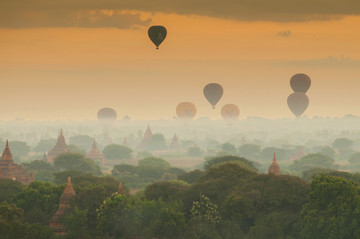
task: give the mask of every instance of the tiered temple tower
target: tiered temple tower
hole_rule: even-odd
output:
[[[67,184],[63,193],[60,199],[59,207],[57,211],[54,215],[50,220],[49,223],[50,228],[52,228],[55,233],[55,234],[62,235],[66,234],[67,230],[65,226],[62,222],[62,218],[65,214],[66,210],[70,208],[71,206],[71,199],[75,196],[75,192],[71,184],[71,179],[72,178],[68,177],[67,182]]]
[[[138,146],[135,148],[138,150],[145,150],[147,147],[148,142],[151,141],[153,135],[151,130],[148,124],[146,131],[142,140]]]
[[[27,169],[23,170],[22,166],[20,164],[20,166],[14,163],[12,156],[12,154],[9,147],[8,141],[7,139],[5,149],[2,155],[2,157],[0,161],[0,179],[5,178],[18,181],[25,184],[28,184],[35,180],[33,174],[28,173]]]
[[[281,174],[281,171],[276,160],[276,156],[275,152],[274,152],[272,164],[270,166],[268,172],[268,174],[272,174],[277,176]]]
[[[169,147],[170,150],[177,150],[181,149],[181,147],[177,136],[176,133],[173,137]]]
[[[57,142],[53,149],[50,150],[47,155],[48,161],[51,163],[53,163],[54,158],[61,154],[69,152],[66,144],[65,139],[63,135],[62,129],[60,130],[60,134],[58,137]]]
[[[86,157],[94,160],[95,161],[101,162],[102,166],[103,165],[105,164],[105,160],[106,160],[104,156],[100,150],[98,148],[95,140],[94,140],[91,151],[87,154],[84,156]]]

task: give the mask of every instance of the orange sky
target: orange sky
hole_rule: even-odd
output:
[[[312,85],[308,93],[310,104],[305,114],[309,116],[341,116],[348,113],[360,115],[360,96],[358,92],[360,79],[360,16],[351,16],[336,20],[304,22],[268,22],[260,21],[248,22],[201,16],[138,12],[144,20],[151,18],[151,25],[163,24],[168,29],[168,36],[157,52],[147,36],[147,26],[132,29],[59,27],[49,28],[0,28],[0,65],[1,93],[0,97],[1,119],[13,119],[17,117],[38,120],[73,119],[95,119],[97,110],[102,107],[113,107],[118,113],[119,118],[129,115],[132,119],[147,119],[172,118],[175,114],[175,106],[182,101],[191,101],[199,108],[196,117],[220,118],[220,106],[229,103],[237,104],[240,109],[240,118],[251,116],[275,118],[282,117],[293,117],[286,103],[287,96],[292,92],[288,82],[292,75],[299,72],[307,73],[312,79]],[[212,111],[202,94],[202,89],[206,83],[218,82],[224,87],[224,96],[220,101],[216,110]],[[291,31],[290,36],[279,36],[278,32]]]

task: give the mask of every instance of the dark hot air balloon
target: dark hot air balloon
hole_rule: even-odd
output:
[[[98,111],[97,116],[98,120],[100,120],[102,122],[106,122],[110,123],[114,122],[117,118],[117,114],[115,110],[111,108],[103,108]]]
[[[288,105],[290,109],[296,117],[300,117],[306,110],[309,104],[309,99],[306,94],[302,93],[293,93],[288,96],[287,101]]]
[[[176,108],[176,112],[179,118],[183,119],[184,120],[189,120],[193,119],[196,113],[196,106],[191,102],[181,102],[183,103],[179,103]]]
[[[164,41],[167,35],[167,31],[165,27],[161,26],[151,26],[148,30],[148,35],[151,41],[156,45],[156,49],[158,49],[159,45]]]
[[[290,85],[294,92],[297,93],[306,93],[310,87],[311,85],[311,80],[309,76],[301,73],[293,75],[290,80]]]
[[[227,104],[223,106],[221,110],[221,114],[223,118],[223,119],[228,120],[235,120],[239,118],[240,112],[239,108],[236,105],[232,104]]]
[[[204,95],[208,101],[213,107],[214,110],[215,108],[215,106],[221,98],[223,94],[223,90],[222,86],[216,83],[211,83],[207,85],[206,85],[203,90]]]

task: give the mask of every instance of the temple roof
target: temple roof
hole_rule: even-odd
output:
[[[48,159],[46,154],[44,151],[43,157],[42,155],[41,161],[48,162]]]
[[[281,173],[280,167],[279,167],[277,162],[276,159],[276,153],[274,152],[272,164],[270,166],[268,172],[269,174],[280,175]]]
[[[60,199],[60,205],[63,204],[68,204],[71,197],[73,197],[75,194],[75,192],[72,186],[71,182],[71,178],[69,177],[68,176],[67,183],[67,184],[63,193]]]
[[[180,149],[180,144],[177,136],[176,133],[173,137],[169,147],[171,149]]]
[[[13,163],[12,153],[11,152],[9,147],[8,140],[6,140],[6,146],[3,152],[1,161],[4,162],[9,163]]]
[[[149,123],[146,130],[146,131],[144,135],[143,141],[144,140],[150,140],[151,139],[153,135],[151,130],[149,126]]]

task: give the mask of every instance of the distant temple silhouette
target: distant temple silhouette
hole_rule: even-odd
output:
[[[177,135],[175,134],[173,137],[169,147],[170,150],[180,150],[181,148]]]
[[[151,140],[153,135],[151,130],[148,124],[146,131],[142,140],[138,146],[135,148],[138,150],[145,150],[147,149],[147,145]]]
[[[92,149],[89,152],[89,153],[84,156],[91,159],[92,159],[96,162],[100,162],[102,166],[103,165],[104,165],[106,160],[104,155],[102,153],[98,148],[95,139],[92,145]]]
[[[281,174],[281,171],[276,160],[276,153],[274,152],[272,164],[270,166],[268,170],[268,174],[270,174],[277,175],[277,176]]]
[[[28,184],[35,180],[33,174],[28,173],[27,169],[23,170],[22,165],[18,165],[14,163],[12,156],[12,154],[9,147],[8,140],[6,142],[6,146],[1,158],[0,163],[0,179],[10,179],[16,181],[18,181],[25,184]]]
[[[66,144],[65,139],[63,135],[62,129],[60,130],[60,134],[58,137],[57,142],[53,149],[50,150],[47,155],[48,161],[51,163],[53,163],[54,158],[55,158],[61,154],[69,152]]]
[[[50,218],[49,224],[50,228],[52,228],[55,233],[59,235],[63,235],[67,233],[67,230],[65,226],[62,221],[63,217],[65,214],[66,210],[70,208],[71,206],[71,199],[75,196],[75,192],[71,184],[71,179],[72,178],[68,177],[67,182],[67,184],[63,193],[60,199],[59,207],[57,211],[51,219]]]
[[[122,145],[129,148],[129,147],[126,136],[125,136],[123,140]]]

